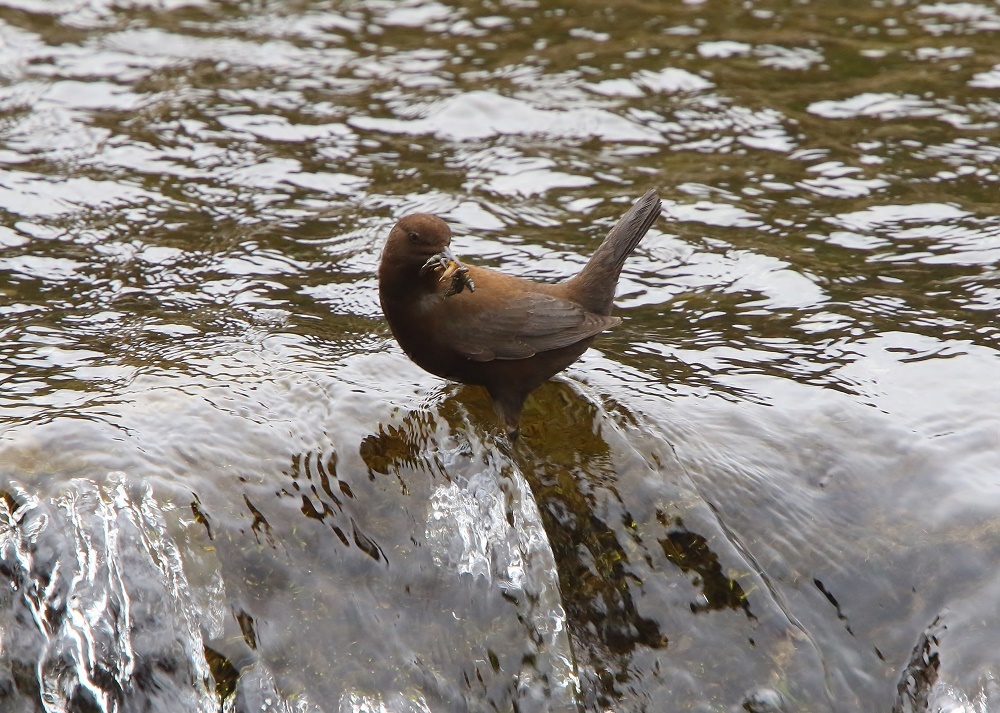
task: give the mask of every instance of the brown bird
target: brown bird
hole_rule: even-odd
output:
[[[486,387],[512,441],[518,437],[521,410],[528,393],[577,360],[600,333],[622,322],[620,318],[610,316],[619,276],[625,260],[661,213],[661,203],[656,191],[650,190],[617,222],[579,274],[560,283],[541,283],[459,262],[450,250],[451,232],[446,222],[431,214],[414,214],[403,218],[392,228],[382,254],[378,273],[380,302],[393,335],[409,358],[426,371],[446,379]]]

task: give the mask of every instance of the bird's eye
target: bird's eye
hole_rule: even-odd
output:
[[[418,233],[414,231],[407,231],[407,237],[411,243],[417,243],[420,237]]]

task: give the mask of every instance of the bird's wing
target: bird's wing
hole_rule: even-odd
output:
[[[533,292],[522,292],[499,299],[494,299],[480,309],[463,309],[447,310],[438,327],[443,333],[444,341],[466,357],[474,361],[511,360],[527,358],[537,353],[565,347],[598,334],[620,323],[620,318],[590,313],[574,303],[551,295]],[[458,301],[457,296],[446,299],[445,304],[452,300]]]

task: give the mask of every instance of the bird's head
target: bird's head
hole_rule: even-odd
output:
[[[441,219],[433,215],[420,213],[404,217],[392,228],[383,251],[382,265],[391,264],[395,270],[403,270],[414,275],[418,274],[428,260],[437,255],[450,252],[451,231],[447,224]]]

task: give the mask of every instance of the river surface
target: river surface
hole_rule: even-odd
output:
[[[455,711],[988,713],[1000,709],[1000,4],[986,0],[588,2],[347,0],[0,0],[0,709],[6,712],[434,713]],[[626,265],[619,289],[620,327],[600,338],[582,360],[528,400],[519,443],[510,447],[484,393],[435,379],[406,360],[381,317],[374,273],[389,227],[409,211],[437,212],[453,225],[455,252],[468,261],[547,281],[574,275],[615,220],[650,187],[664,198],[663,215]]]

